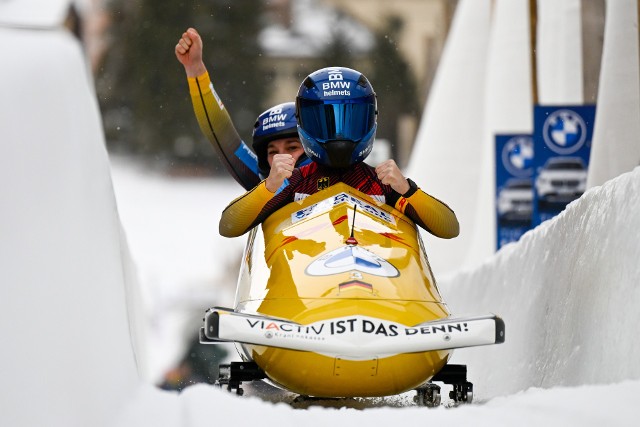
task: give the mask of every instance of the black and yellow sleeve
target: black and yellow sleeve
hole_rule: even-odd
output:
[[[420,190],[413,181],[408,180],[411,189],[399,197],[395,204],[395,208],[409,216],[418,225],[437,237],[448,239],[458,236],[459,232],[459,224],[454,211],[441,201]]]
[[[258,216],[262,213],[264,206],[275,196],[266,187],[265,181],[261,183],[243,195],[237,198],[228,205],[222,213],[219,225],[219,233],[225,237],[239,237],[261,222]]]
[[[194,110],[200,129],[210,142],[221,161],[235,180],[247,190],[252,188],[260,182],[258,171],[257,158],[251,149],[246,145],[237,132],[223,103],[215,91],[212,84],[208,72],[199,76],[188,78],[189,90]]]

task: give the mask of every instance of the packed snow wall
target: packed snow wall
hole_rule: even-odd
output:
[[[98,107],[80,44],[62,27],[42,28],[17,20],[13,26],[0,19],[0,37],[4,45],[0,82],[0,196],[3,204],[0,213],[0,270],[3,276],[0,291],[0,322],[2,377],[0,396],[0,426],[111,426],[127,400],[139,385],[131,334],[129,319],[139,318],[125,303],[135,297],[134,273],[117,211]],[[4,2],[7,7],[17,2]]]
[[[502,316],[506,324],[506,342],[498,346],[458,350],[454,356],[455,362],[469,364],[469,379],[478,385],[476,392],[482,399],[512,393],[532,387],[574,386],[584,384],[605,384],[640,378],[640,367],[633,355],[640,354],[640,342],[637,338],[637,325],[640,321],[640,288],[637,283],[640,276],[640,245],[637,240],[640,227],[640,172],[640,167],[590,190],[579,199],[570,204],[564,212],[527,233],[516,243],[509,244],[479,267],[443,278],[438,285],[454,314],[492,312]]]

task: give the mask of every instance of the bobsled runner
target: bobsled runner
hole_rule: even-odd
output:
[[[261,231],[258,226],[250,232],[243,257],[234,308],[213,307],[206,311],[200,338],[202,343],[234,342],[243,361],[220,367],[220,383],[242,395],[242,382],[265,379],[278,386],[301,396],[322,397],[362,397],[389,396],[415,389],[417,404],[431,406],[440,404],[440,388],[432,382],[440,381],[454,386],[450,394],[455,402],[470,402],[473,395],[473,386],[466,378],[466,365],[447,365],[455,348],[496,344],[504,342],[504,323],[498,316],[491,314],[467,317],[452,316],[441,296],[431,271],[423,243],[414,223],[402,213],[344,184],[340,183],[280,209],[265,221]]]

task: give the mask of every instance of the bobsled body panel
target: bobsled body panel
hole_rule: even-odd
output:
[[[267,236],[266,243],[254,242],[245,257],[245,270],[242,275],[250,278],[236,296],[236,305],[253,300],[320,298],[363,298],[379,300],[442,302],[431,273],[414,224],[401,213],[384,204],[377,205],[366,195],[343,184],[338,184],[283,208],[271,215],[263,224],[263,236]],[[358,245],[351,246],[345,243],[352,230]],[[251,270],[258,267],[257,278]],[[358,205],[354,220],[354,205]],[[264,250],[255,250],[264,244]]]
[[[243,343],[242,349],[246,357],[255,361],[271,380],[294,392],[316,396],[381,396],[395,394],[409,390],[428,380],[444,366],[451,354],[451,349],[395,353],[383,342],[398,338],[400,330],[427,322],[448,318],[450,314],[437,288],[415,225],[400,212],[344,184],[337,184],[281,209],[270,216],[259,230],[251,232],[245,252],[236,294],[235,311],[286,320],[301,325],[322,324],[324,334],[343,334],[345,340],[374,339],[381,344],[370,348],[385,348],[384,352],[372,353],[350,350],[307,351]],[[294,331],[276,323],[252,323],[263,328],[265,333],[279,333],[282,339]],[[353,235],[356,243],[348,244],[347,239]]]
[[[347,356],[339,355],[332,357],[310,352],[302,353],[298,351],[255,346],[252,350],[253,360],[268,373],[272,381],[287,389],[305,395],[324,397],[386,396],[401,393],[418,386],[438,372],[445,364],[449,355],[449,351],[438,351],[400,354],[384,358],[373,357],[363,360],[352,360]]]

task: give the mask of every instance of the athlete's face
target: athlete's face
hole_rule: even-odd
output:
[[[281,138],[269,142],[267,146],[267,159],[270,166],[271,166],[273,159],[274,155],[279,154],[288,154],[292,155],[296,163],[298,159],[304,152],[300,140],[297,138]]]

